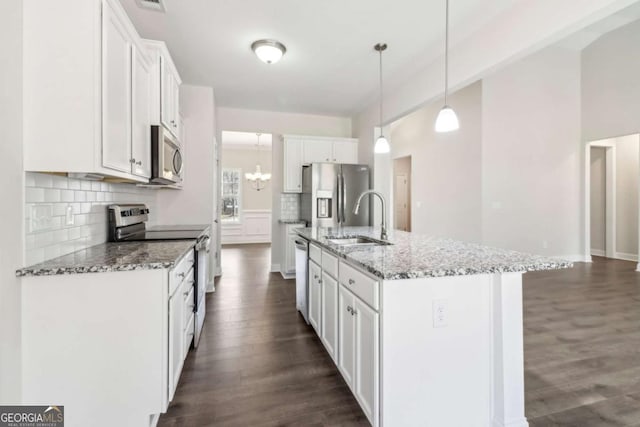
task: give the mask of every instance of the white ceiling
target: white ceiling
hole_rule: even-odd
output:
[[[222,131],[222,143],[226,148],[226,146],[238,148],[255,148],[258,142],[257,133],[228,131]],[[260,134],[260,147],[263,149],[271,149],[272,143],[272,134]]]
[[[351,116],[378,99],[378,57],[372,46],[378,42],[386,42],[390,48],[384,53],[385,87],[392,87],[442,55],[444,36],[444,0],[325,0],[317,3],[298,0],[166,0],[167,13],[162,13],[139,8],[135,0],[120,0],[142,37],[166,41],[185,84],[213,86],[219,106],[342,116]],[[451,23],[451,44],[468,37],[505,9],[522,0],[452,0],[450,5]],[[288,50],[280,63],[269,65],[260,62],[250,49],[250,43],[260,38],[274,38],[285,44]]]

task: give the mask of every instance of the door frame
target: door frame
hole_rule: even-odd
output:
[[[410,195],[409,184],[410,176],[406,173],[397,173],[396,174],[394,170],[394,176],[393,191],[394,195],[393,200],[393,204],[392,208],[395,212],[396,207],[395,204],[397,200],[397,177],[404,177],[405,183],[406,197],[405,216],[406,226],[409,231],[411,228],[410,213]],[[396,225],[395,222],[398,218],[394,214],[394,221],[393,228],[396,229]]]
[[[617,227],[616,210],[617,197],[616,180],[616,139],[632,136],[639,140],[639,147],[638,154],[640,158],[640,134],[634,133],[635,134],[622,135],[604,139],[588,142],[585,147],[585,189],[584,220],[585,252],[584,257],[586,262],[592,262],[591,253],[591,216],[590,212],[591,192],[591,147],[604,147],[606,151],[606,217],[605,221],[606,235],[606,248],[605,252],[607,257],[618,259],[616,256],[616,231]],[[640,272],[640,252],[636,270]],[[640,245],[640,215],[639,218],[639,231],[638,240]],[[640,185],[639,187],[639,213],[640,211]],[[640,171],[637,179],[640,181]]]

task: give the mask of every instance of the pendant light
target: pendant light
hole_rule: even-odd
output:
[[[251,182],[253,188],[257,191],[264,189],[267,181],[271,178],[271,173],[262,173],[261,166],[259,161],[260,151],[260,139],[261,133],[256,133],[257,137],[257,157],[256,168],[254,173],[245,173],[245,178]]]
[[[448,85],[448,56],[449,34],[449,0],[446,0],[445,25],[445,81],[444,100],[444,104],[437,117],[435,124],[435,132],[442,133],[453,131],[459,129],[459,123],[458,118],[454,110],[447,105]]]
[[[374,146],[374,153],[386,153],[390,152],[390,146],[388,140],[384,137],[382,124],[383,118],[383,89],[382,66],[382,52],[387,49],[387,45],[384,43],[379,43],[374,46],[375,50],[379,52],[379,74],[380,96],[380,102],[379,111],[380,119],[379,123],[380,129],[380,135],[377,139]]]

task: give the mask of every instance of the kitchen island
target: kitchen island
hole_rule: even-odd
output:
[[[433,426],[524,427],[528,425],[524,411],[523,331],[522,316],[522,273],[572,267],[571,262],[394,230],[385,242],[378,242],[380,231],[372,227],[298,228],[297,233],[309,242],[309,320],[373,426]],[[364,236],[375,240],[357,244],[351,239]]]

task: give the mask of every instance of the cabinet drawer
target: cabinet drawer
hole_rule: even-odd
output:
[[[322,267],[323,271],[335,278],[339,277],[338,276],[338,258],[335,256],[325,251],[322,251]]]
[[[194,326],[195,318],[195,313],[191,313],[191,315],[187,321],[186,326],[183,332],[183,341],[182,339],[183,347],[183,352],[182,357],[184,361],[187,355],[193,339],[195,332]]]
[[[297,224],[287,224],[286,227],[286,233],[289,234],[293,234],[297,236],[297,234],[295,231],[296,228],[303,228],[307,226],[303,223],[299,223]]]
[[[367,276],[344,262],[340,262],[339,277],[340,284],[342,284],[375,310],[379,310],[379,282]]]
[[[315,245],[313,243],[309,245],[309,258],[316,262],[319,265],[323,264],[322,263],[322,251],[319,246]]]
[[[181,289],[182,295],[184,299],[184,322],[185,326],[188,323],[190,316],[194,314],[195,300],[194,294],[195,290],[194,283],[195,283],[193,279],[185,279],[185,280]]]
[[[170,272],[169,281],[169,295],[173,294],[177,288],[188,275],[194,264],[194,251],[190,250],[176,265]]]

